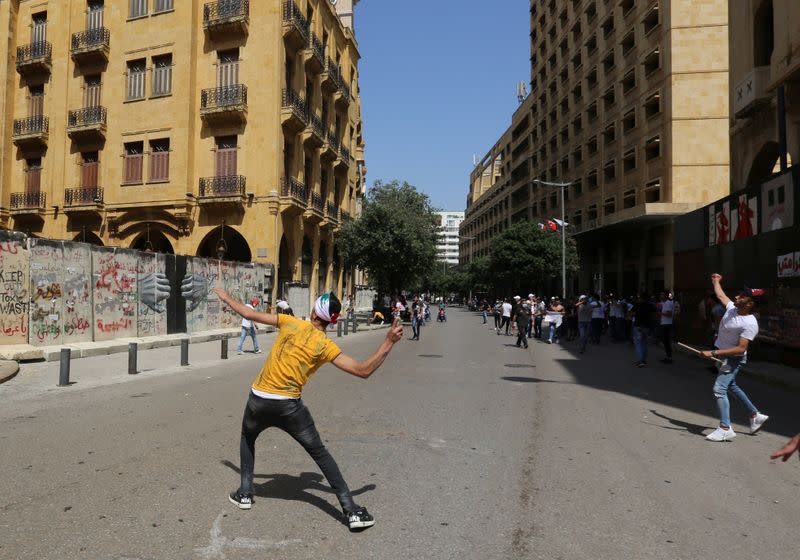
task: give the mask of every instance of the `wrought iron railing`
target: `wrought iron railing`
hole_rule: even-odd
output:
[[[340,148],[340,153],[343,160],[348,164],[351,158],[351,154],[350,150],[343,145]]]
[[[81,188],[76,188],[66,189],[64,194],[65,206],[74,206],[92,204],[99,204],[103,202],[104,189],[101,187],[83,187]]]
[[[308,123],[308,105],[305,99],[303,99],[301,95],[294,90],[286,88],[282,90],[282,108],[290,108],[303,122]]]
[[[331,202],[327,203],[326,213],[327,217],[334,221],[338,221],[339,217],[339,208],[338,204]]]
[[[37,42],[17,47],[17,59],[16,63],[17,67],[26,65],[36,61],[44,60],[45,62],[50,63],[52,59],[52,46],[49,42],[43,41]]]
[[[350,87],[347,84],[346,85],[342,79],[338,84],[338,88],[339,90],[342,94],[345,100],[349,101],[351,97],[351,91]]]
[[[33,116],[14,120],[13,127],[13,137],[32,135],[43,134],[49,133],[49,118],[44,116]]]
[[[327,134],[327,141],[330,146],[337,154],[340,150],[340,142],[335,133],[335,132],[329,130]]]
[[[19,192],[11,193],[11,208],[25,209],[26,208],[34,209],[38,208],[43,209],[46,204],[46,193],[38,191],[36,192]]]
[[[292,24],[301,34],[307,41],[310,33],[310,26],[307,20],[293,0],[286,0],[283,5],[283,22],[285,23]]]
[[[325,53],[325,46],[324,44],[315,33],[311,32],[309,34],[309,41],[308,46],[311,51],[320,64],[324,67],[326,58]]]
[[[220,176],[201,178],[199,182],[199,197],[202,198],[238,196],[244,196],[246,187],[246,177],[238,175],[231,175],[227,176]]]
[[[201,110],[209,110],[242,106],[247,106],[247,86],[240,84],[201,90]]]
[[[105,47],[108,47],[110,42],[110,31],[104,27],[89,29],[82,32],[74,33],[71,40],[71,49],[73,52]]]
[[[324,213],[324,202],[320,193],[313,191],[311,197],[311,207],[315,210],[322,214]]]
[[[290,197],[304,201],[308,200],[308,194],[306,185],[299,181],[293,178],[288,178],[284,177],[282,180],[282,186],[281,195],[285,197]]]
[[[327,57],[326,71],[329,75],[331,79],[337,86],[342,83],[342,74],[341,67],[329,57]]]
[[[68,112],[68,129],[97,126],[105,126],[106,122],[107,112],[105,108],[101,106],[96,106],[92,107],[88,107]]]
[[[249,18],[249,0],[219,0],[216,2],[212,2],[204,4],[204,27],[214,26],[233,20]]]
[[[316,134],[324,141],[326,136],[324,125],[321,118],[312,112],[310,110],[308,117],[309,123]]]

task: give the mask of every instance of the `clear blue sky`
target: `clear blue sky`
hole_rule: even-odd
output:
[[[529,1],[523,0],[362,0],[356,8],[356,34],[362,56],[359,68],[369,186],[376,180],[405,180],[430,196],[432,204],[444,210],[457,211],[465,208],[473,154],[482,157],[509,125],[512,113],[518,105],[516,97],[516,82],[530,80]]]

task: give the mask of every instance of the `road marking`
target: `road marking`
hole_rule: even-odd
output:
[[[226,560],[225,548],[229,548],[243,550],[254,550],[281,549],[291,545],[302,543],[301,539],[289,539],[278,541],[271,541],[260,539],[237,537],[230,539],[222,535],[221,522],[226,513],[220,513],[215,520],[210,531],[210,542],[208,546],[203,548],[196,548],[195,551],[200,557],[210,560]]]

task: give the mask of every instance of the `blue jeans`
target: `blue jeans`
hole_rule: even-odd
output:
[[[420,329],[422,321],[418,320],[415,316],[412,319],[412,329],[413,337],[418,339],[420,334]]]
[[[238,343],[237,352],[242,352],[244,342],[248,335],[252,337],[254,345],[254,351],[259,352],[259,347],[258,342],[256,336],[256,331],[254,325],[248,328],[243,326],[241,330],[241,335]]]
[[[591,323],[587,321],[582,321],[578,323],[579,335],[580,351],[585,352],[590,333]]]
[[[633,339],[636,355],[639,362],[647,363],[647,348],[649,329],[642,327],[634,326],[633,331]]]
[[[720,425],[730,427],[730,406],[728,396],[728,392],[733,393],[742,403],[748,410],[751,415],[759,411],[740,387],[736,384],[735,379],[742,367],[746,362],[746,356],[739,357],[728,357],[721,367],[713,388],[714,395],[717,401],[720,414]]]
[[[558,342],[558,328],[561,326],[557,327],[555,322],[551,322],[550,324],[549,331],[549,340],[552,344],[555,338],[555,342]]]
[[[487,322],[487,311],[484,310],[482,314],[483,318],[483,324],[486,324]]]

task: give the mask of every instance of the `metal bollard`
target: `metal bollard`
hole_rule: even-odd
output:
[[[221,359],[227,360],[228,358],[228,338],[224,336],[221,340]]]
[[[344,321],[344,325],[343,329],[344,331],[344,335],[347,336],[348,334],[348,322],[346,318]]]
[[[337,322],[337,337],[341,337],[342,335],[342,321],[338,321],[340,322]]]
[[[352,332],[355,333],[357,332],[357,319],[354,315],[352,319]]]
[[[181,356],[180,361],[181,359],[180,366],[189,366],[189,338],[185,338],[181,340],[181,350],[180,352]]]
[[[128,346],[128,374],[131,375],[138,374],[138,368],[137,364],[138,356],[138,343],[134,342],[130,342]]]
[[[58,387],[66,387],[70,385],[70,376],[71,354],[71,348],[62,348],[60,352],[60,363],[59,380]]]

